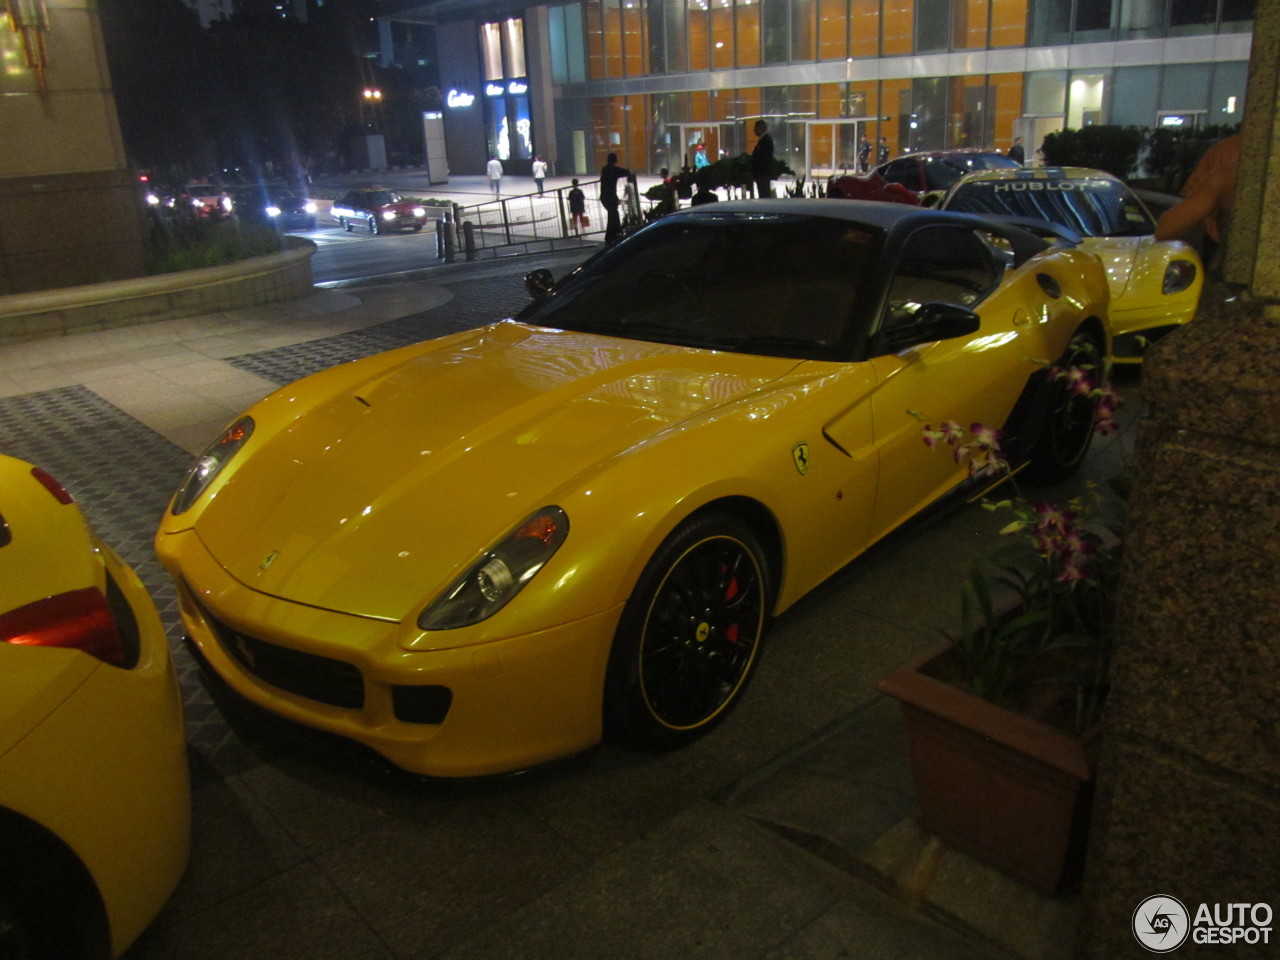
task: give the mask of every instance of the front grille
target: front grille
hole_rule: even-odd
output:
[[[248,671],[266,683],[290,693],[340,708],[361,709],[364,704],[364,684],[359,668],[347,662],[282,647],[244,634],[210,616],[206,610],[206,615],[223,649]]]

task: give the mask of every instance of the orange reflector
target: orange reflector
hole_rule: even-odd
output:
[[[517,531],[516,535],[517,539],[538,539],[545,543],[551,543],[557,535],[558,527],[554,518],[546,514],[542,514],[532,519]]]

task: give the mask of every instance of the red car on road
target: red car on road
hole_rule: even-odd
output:
[[[882,164],[863,175],[847,175],[830,178],[827,196],[836,198],[886,201],[918,205],[923,195],[929,191],[946,190],[961,177],[976,170],[1019,168],[1021,164],[1002,154],[990,151],[962,149],[908,154]]]
[[[426,212],[424,207],[416,201],[405,199],[395,191],[378,188],[351,190],[331,207],[331,217],[349,233],[358,225],[363,225],[371,234],[380,234],[390,229],[420,231],[426,223]]]

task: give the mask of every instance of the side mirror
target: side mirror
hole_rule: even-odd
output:
[[[524,280],[526,289],[535,301],[543,299],[550,293],[554,286],[554,277],[550,270],[545,268],[538,268],[526,274]]]
[[[910,321],[885,330],[886,344],[891,350],[896,351],[920,344],[963,337],[979,331],[981,319],[977,313],[958,305],[940,301],[934,301],[921,306]]]

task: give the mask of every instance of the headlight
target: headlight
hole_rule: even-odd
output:
[[[188,471],[173,499],[170,511],[175,515],[180,515],[191,507],[222,469],[247,441],[253,432],[254,422],[250,417],[242,417],[222,434],[204,453]]]
[[[1165,295],[1174,294],[1186,289],[1195,281],[1197,274],[1197,268],[1194,262],[1181,259],[1174,259],[1168,263],[1163,280],[1162,291]]]
[[[233,210],[233,200],[229,197],[223,197],[220,202],[220,204],[225,211],[229,213]]]
[[[268,217],[274,218],[279,216],[282,210],[277,206],[272,205],[265,208],[265,212]]]
[[[564,542],[568,531],[568,517],[559,507],[548,505],[529,517],[504,539],[488,551],[439,598],[427,607],[419,617],[418,626],[425,630],[454,629],[483,621],[505,606],[538,572]]]
[[[424,218],[426,213],[425,208],[418,206],[420,207],[414,207],[412,212],[415,217],[420,218]]]
[[[305,205],[305,211],[310,214],[313,214],[317,212],[317,205],[313,202],[307,202]]]
[[[397,219],[397,212],[389,210],[382,213],[382,219],[389,221]]]

